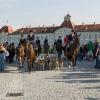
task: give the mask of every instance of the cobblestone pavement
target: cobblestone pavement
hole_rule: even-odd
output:
[[[18,70],[16,66],[17,65],[8,65],[6,69],[3,73],[0,73],[0,100],[100,100],[100,70],[96,69],[93,68],[94,64],[95,63],[83,61],[82,62],[78,62],[78,67],[77,65],[75,72],[71,67],[70,69],[66,67],[61,70],[43,71],[33,71],[30,73],[23,70]],[[9,93],[13,93],[13,95],[9,95]],[[22,94],[20,95],[16,94],[17,93]],[[17,95],[15,97],[14,93],[15,94]]]

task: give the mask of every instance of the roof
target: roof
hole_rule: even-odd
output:
[[[75,31],[80,32],[89,32],[100,31],[100,24],[88,24],[84,25],[75,25],[74,27]]]
[[[22,33],[27,34],[30,32],[31,29],[34,33],[54,33],[57,29],[62,28],[69,28],[73,29],[77,32],[94,32],[98,31],[96,32],[100,31],[100,24],[94,24],[96,25],[92,24],[80,25],[74,25],[74,29],[73,26],[70,22],[68,23],[64,22],[60,25],[62,26],[48,27],[40,27],[26,28],[21,28],[12,33],[13,34],[20,34],[20,33],[24,34]]]
[[[30,30],[34,32],[35,33],[54,33],[58,28],[59,30],[60,26],[55,26],[57,27],[39,27],[25,28],[21,28],[12,33],[13,34],[24,34],[22,33],[27,34],[31,31]]]
[[[10,26],[3,26],[0,30],[0,32],[8,33],[12,33],[13,32],[13,28]]]
[[[69,20],[70,21],[65,21],[65,19],[61,25],[61,27],[65,28],[69,28],[73,29],[73,25],[71,21]]]

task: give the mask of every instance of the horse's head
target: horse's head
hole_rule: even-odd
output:
[[[80,45],[79,37],[77,37],[79,36],[75,37],[75,40],[73,44],[76,48],[79,44]]]
[[[33,45],[31,43],[27,43],[26,47],[31,49],[32,47],[33,49]]]

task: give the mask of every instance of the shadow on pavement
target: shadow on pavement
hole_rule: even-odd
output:
[[[60,82],[71,83],[96,83],[94,82],[100,83],[100,71],[96,71],[98,72],[73,72],[63,73],[56,76],[54,76],[48,79],[52,79],[56,82]]]
[[[85,100],[100,100],[100,98],[85,98]]]

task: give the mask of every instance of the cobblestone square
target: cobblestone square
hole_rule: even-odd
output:
[[[8,65],[7,66],[4,72],[0,73],[0,100],[100,100],[100,70],[98,69],[94,69],[94,62],[90,62],[82,61],[83,62],[78,62],[78,67],[77,65],[75,72],[71,67],[70,69],[66,67],[61,70],[43,71],[32,71],[31,73],[27,72],[25,72],[22,70],[18,70],[18,69],[15,64],[14,66]],[[13,93],[13,95],[7,97],[7,93]],[[14,96],[14,93],[15,94],[17,95]]]

